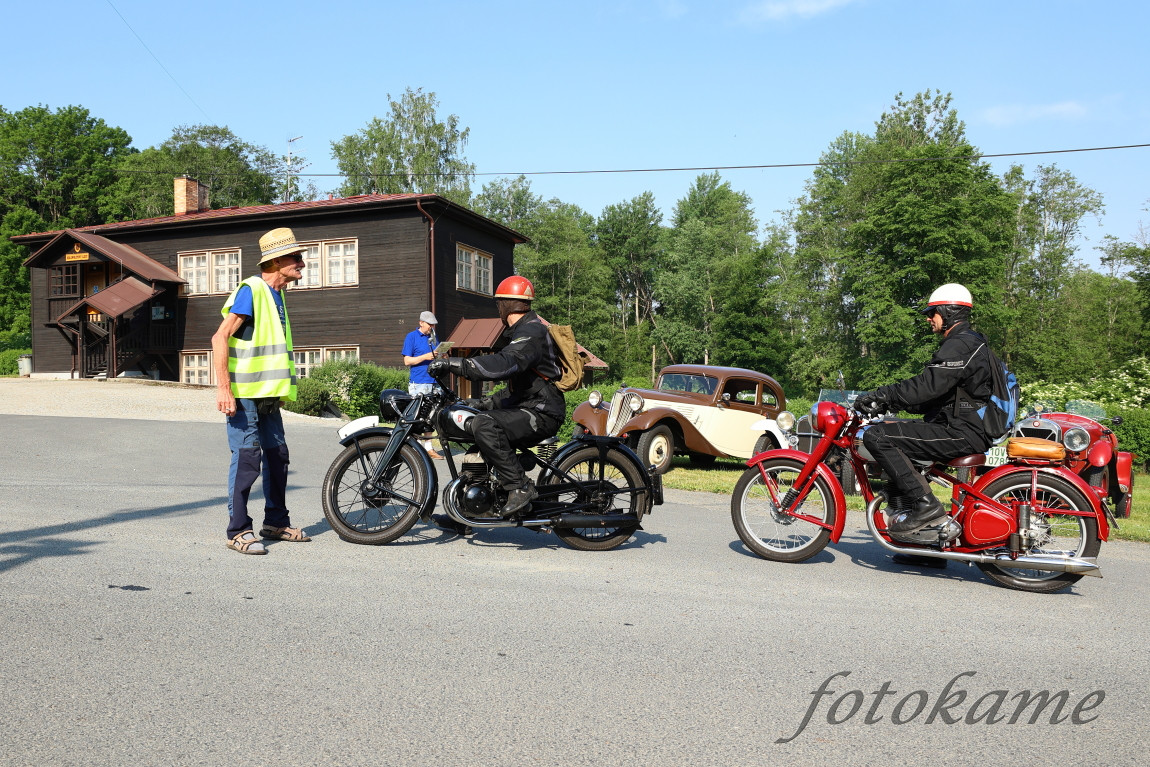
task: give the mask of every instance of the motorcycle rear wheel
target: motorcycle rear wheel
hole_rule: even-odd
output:
[[[351,543],[371,545],[382,545],[398,539],[415,524],[421,508],[429,502],[431,487],[421,458],[410,444],[402,445],[377,485],[370,484],[371,469],[391,440],[387,437],[377,436],[358,440],[359,449],[354,442],[338,455],[325,476],[322,491],[322,502],[325,518],[340,538]]]
[[[564,473],[581,482],[592,483],[591,493],[594,499],[588,513],[601,515],[618,513],[621,521],[615,526],[576,528],[554,528],[554,533],[567,545],[575,549],[589,551],[602,551],[615,548],[629,539],[639,526],[638,519],[650,510],[652,501],[645,489],[641,472],[626,456],[614,450],[608,450],[601,461],[598,446],[590,446],[572,452],[558,464],[559,473],[549,472],[545,484],[565,483]],[[580,503],[580,493],[573,489],[559,496],[558,502]]]
[[[829,543],[830,529],[779,512],[777,505],[773,502],[763,474],[773,483],[776,497],[782,499],[802,470],[803,464],[795,459],[777,458],[762,462],[748,468],[736,484],[731,503],[732,520],[739,537],[752,552],[768,560],[783,562],[801,562],[820,552]],[[815,477],[814,484],[798,511],[831,526],[836,522],[836,510],[831,489],[823,478]]]
[[[1049,509],[1047,513],[1031,512],[1031,531],[1037,535],[1037,540],[1025,553],[1079,558],[1096,556],[1100,548],[1096,518],[1068,514],[1059,514],[1057,509],[1082,510],[1091,509],[1089,502],[1078,489],[1060,478],[1042,475],[1037,478],[1037,496],[1033,502]],[[979,564],[980,569],[992,580],[1006,587],[1037,593],[1051,593],[1065,589],[1082,578],[1082,574],[1014,568],[995,564]],[[1000,478],[981,490],[984,494],[1008,506],[1011,499],[1029,499],[1031,474],[1021,472]]]

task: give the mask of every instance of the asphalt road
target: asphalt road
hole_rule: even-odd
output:
[[[852,517],[842,543],[802,565],[770,564],[745,552],[731,526],[726,497],[672,491],[629,544],[604,553],[570,551],[553,536],[524,531],[492,531],[464,540],[422,526],[389,547],[361,547],[341,542],[323,521],[319,495],[323,472],[338,451],[332,423],[292,420],[287,425],[293,459],[289,500],[294,520],[315,538],[308,544],[272,543],[268,557],[241,556],[224,548],[227,448],[221,423],[2,415],[0,429],[0,761],[4,765],[757,765],[1145,763],[1150,615],[1150,546],[1117,542],[1102,546],[1103,579],[1084,578],[1069,593],[1034,595],[998,588],[973,567],[921,572],[895,566]],[[1068,691],[1060,716],[1050,704],[1031,725],[1032,705],[1011,725],[1020,693]],[[804,730],[794,737],[821,684],[837,672]]]

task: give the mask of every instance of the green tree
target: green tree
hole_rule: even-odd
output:
[[[177,127],[170,138],[158,146],[125,156],[118,162],[116,183],[105,197],[100,209],[108,220],[128,220],[171,215],[174,209],[173,179],[182,175],[191,176],[209,187],[212,208],[269,204],[280,200],[289,181],[286,161],[266,148],[244,142],[225,126],[195,125]],[[294,164],[302,158],[293,158]]]
[[[390,113],[385,120],[375,116],[364,129],[332,143],[332,154],[346,180],[338,192],[343,196],[374,193],[436,193],[461,204],[467,204],[471,198],[470,184],[476,168],[463,155],[470,129],[459,127],[459,117],[453,114],[441,122],[435,113],[439,103],[434,93],[408,88],[397,102],[388,94]]]
[[[100,223],[99,202],[102,191],[115,182],[114,168],[118,159],[129,153],[130,136],[121,129],[109,126],[80,106],[69,106],[53,111],[44,105],[9,113],[0,106],[0,217],[20,207],[31,211],[51,227],[65,228]]]
[[[489,218],[518,231],[528,237],[533,237],[533,233],[540,224],[545,206],[541,196],[534,194],[531,190],[531,183],[522,175],[510,180],[503,178],[494,180],[484,185],[481,191],[472,202],[473,209]],[[559,201],[553,200],[552,205]]]
[[[536,292],[533,308],[550,322],[571,325],[579,342],[598,356],[604,356],[609,345],[613,288],[611,271],[602,260],[593,243],[594,218],[576,206],[552,200],[535,212],[536,222],[532,227],[532,241],[516,248],[516,271],[532,281]]]
[[[979,152],[965,140],[964,126],[950,105],[951,95],[927,91],[905,100],[900,93],[891,109],[878,120],[873,137],[844,134],[827,153],[845,165],[816,174],[797,218],[797,255],[803,262],[801,269],[833,285],[839,307],[822,313],[821,319],[832,324],[810,330],[827,334],[822,350],[856,385],[871,386],[918,373],[936,346],[918,312],[924,300],[940,283],[966,283],[979,303],[979,318],[993,336],[999,327],[1000,284],[1004,255],[1010,247],[1012,201],[985,164],[970,158]]]

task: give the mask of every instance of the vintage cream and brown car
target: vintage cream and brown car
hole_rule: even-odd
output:
[[[620,388],[607,404],[599,392],[593,390],[587,402],[580,404],[573,413],[576,434],[584,431],[596,435],[627,435],[629,443],[645,463],[661,473],[669,469],[674,454],[687,454],[695,464],[709,464],[720,455],[747,459],[757,452],[787,445],[785,437],[774,421],[777,414],[785,409],[785,396],[779,383],[769,376],[747,369],[698,365],[671,365],[661,370],[654,389]]]

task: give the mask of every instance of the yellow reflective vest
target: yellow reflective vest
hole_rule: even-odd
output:
[[[232,393],[237,398],[263,398],[274,397],[294,401],[297,397],[297,382],[292,354],[292,334],[285,301],[283,324],[279,320],[279,315],[270,286],[258,274],[247,279],[231,293],[221,312],[226,318],[241,286],[248,285],[251,290],[253,303],[252,333],[247,340],[233,335],[229,338],[229,356],[228,367]]]

